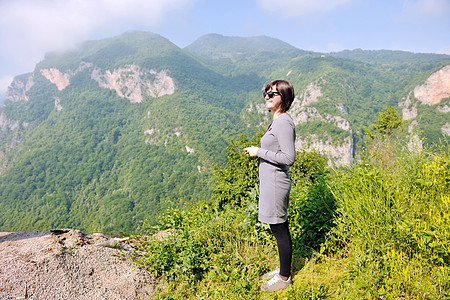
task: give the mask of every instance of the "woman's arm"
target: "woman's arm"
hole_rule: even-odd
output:
[[[275,128],[275,132],[274,133],[280,146],[280,151],[271,151],[260,148],[258,148],[256,155],[257,156],[269,162],[281,165],[286,165],[291,166],[295,161],[295,129],[294,125],[292,121],[288,119],[284,119],[279,122]]]
[[[276,152],[267,150],[253,146],[245,148],[244,151],[248,156],[253,157],[259,157],[263,159],[276,164],[285,165],[292,165],[295,160],[295,127],[293,123],[289,120],[279,120],[283,122],[281,122],[277,125],[275,133],[277,139],[280,146],[281,151]]]

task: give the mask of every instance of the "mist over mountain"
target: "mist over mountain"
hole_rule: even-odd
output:
[[[50,53],[38,64],[33,72],[17,76],[9,87],[0,111],[0,230],[11,231],[72,227],[87,232],[133,232],[143,219],[155,220],[164,209],[208,199],[214,179],[212,168],[224,164],[229,140],[243,134],[250,136],[269,125],[271,117],[264,107],[261,88],[271,80],[281,78],[291,81],[296,91],[296,98],[290,112],[296,124],[296,148],[316,148],[327,154],[330,164],[351,165],[364,141],[364,127],[374,123],[378,112],[386,106],[396,106],[406,121],[412,147],[420,147],[425,143],[433,143],[450,134],[449,114],[450,88],[450,56],[392,51],[371,51],[355,50],[326,54],[300,50],[280,40],[268,37],[228,37],[216,34],[204,35],[183,50],[160,35],[147,32],[130,31],[116,37],[83,43],[78,48],[61,53]]]

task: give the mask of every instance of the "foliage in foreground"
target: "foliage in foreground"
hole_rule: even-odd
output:
[[[376,164],[364,161],[347,170],[338,172],[332,189],[337,201],[338,210],[335,221],[336,225],[329,236],[327,249],[338,253],[346,260],[349,279],[355,286],[354,297],[375,298],[386,296],[397,299],[402,298],[439,299],[450,297],[450,158],[447,150],[438,153],[428,154],[405,153],[390,164],[382,163],[383,169]]]
[[[139,248],[132,256],[139,265],[151,271],[164,282],[164,288],[159,291],[157,296],[162,299],[225,299],[359,299],[448,299],[450,295],[450,158],[447,146],[436,152],[410,152],[392,135],[385,137],[381,131],[374,144],[378,150],[368,149],[366,158],[350,167],[330,172],[320,153],[298,152],[296,162],[290,171],[293,182],[289,215],[290,227],[294,242],[294,284],[288,289],[272,295],[259,291],[260,275],[278,265],[275,243],[268,229],[257,221],[257,205],[256,178],[247,175],[255,171],[255,161],[239,154],[239,149],[253,142],[241,136],[228,150],[229,164],[218,172],[214,200],[193,206],[191,210],[172,210],[163,215],[157,227],[143,226],[143,232],[150,234],[166,229],[167,238],[158,239],[150,235],[135,237],[134,242]]]
[[[259,232],[253,221],[244,214],[230,209],[225,212],[213,212],[208,205],[204,205],[202,209],[197,208],[187,212],[176,210],[169,212],[162,218],[171,223],[178,222],[177,226],[172,226],[168,236],[161,240],[150,237],[146,238],[140,237],[136,244],[141,249],[135,258],[139,264],[164,279],[166,286],[165,290],[159,291],[159,297],[163,299],[168,298],[178,299],[193,298],[220,298],[235,295],[256,295],[258,288],[258,278],[260,274],[269,271],[266,263],[273,255],[274,244],[268,239],[268,235],[263,232]]]

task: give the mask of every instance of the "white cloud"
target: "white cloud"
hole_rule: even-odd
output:
[[[450,55],[450,45],[442,47],[435,52],[437,53]]]
[[[257,0],[257,1],[263,10],[277,12],[279,17],[296,17],[307,16],[313,14],[322,14],[327,13],[335,9],[349,4],[355,1],[353,0]]]
[[[403,6],[403,10],[401,13],[401,17],[405,19],[418,18],[426,17],[427,18],[446,18],[450,17],[450,0],[404,0]]]
[[[37,62],[43,58],[45,52],[67,48],[100,32],[104,35],[119,34],[135,26],[149,30],[155,26],[171,11],[182,9],[188,9],[196,0],[63,0],[1,0],[0,5],[0,61],[4,70],[6,64],[31,70]],[[10,60],[4,64],[5,59]]]

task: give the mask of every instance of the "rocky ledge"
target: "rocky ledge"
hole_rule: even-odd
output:
[[[156,282],[150,273],[138,268],[126,259],[121,259],[118,254],[129,246],[120,239],[114,239],[101,234],[86,235],[77,230],[67,229],[59,229],[43,232],[36,231],[11,233],[7,232],[0,232],[0,299],[140,299],[151,298],[155,291]]]

